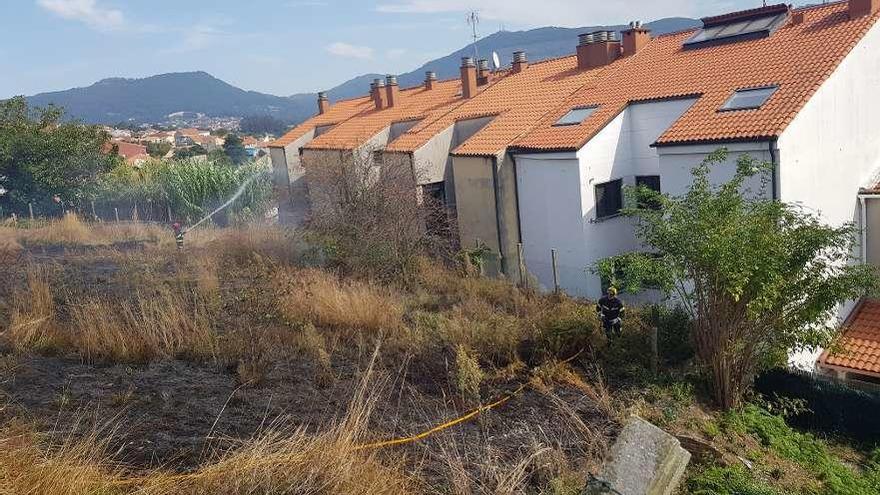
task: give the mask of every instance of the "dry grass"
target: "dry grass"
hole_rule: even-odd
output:
[[[56,445],[42,446],[40,438],[21,425],[9,424],[0,429],[0,495],[69,495],[126,493],[119,490],[120,470],[106,461],[107,441],[101,440],[97,429],[78,439],[68,438]]]
[[[372,335],[397,335],[403,328],[403,306],[400,302],[400,297],[394,294],[388,289],[378,286],[354,281],[342,281],[332,274],[321,270],[307,269],[294,271],[284,270],[279,273],[278,280],[281,290],[279,305],[284,316],[294,321],[309,322],[318,327],[351,331],[362,331]]]
[[[184,358],[196,361],[205,361],[217,356],[217,339],[211,324],[212,313],[210,304],[196,294],[188,298],[176,292],[166,289],[153,296],[140,295],[136,297],[137,305],[125,302],[115,304],[96,299],[72,306],[73,329],[68,338],[72,347],[87,361],[134,362],[146,362],[160,358]]]
[[[27,276],[27,286],[25,290],[13,293],[11,320],[9,327],[1,336],[17,351],[34,350],[42,351],[57,350],[63,346],[63,341],[59,332],[56,317],[56,308],[54,297],[49,278],[49,271],[45,267],[33,265],[28,267]]]
[[[376,401],[375,382],[371,378],[376,352],[344,418],[313,435],[304,428],[287,428],[278,423],[261,435],[217,454],[197,470],[178,476],[161,470],[150,471],[138,476],[130,474],[112,460],[107,448],[109,435],[98,427],[78,437],[69,437],[57,445],[45,444],[25,427],[9,424],[0,429],[0,495],[80,495],[84,494],[205,495],[242,495],[327,494],[401,495],[420,492],[419,486],[396,467],[379,458],[377,451],[358,447],[367,441],[368,422]]]

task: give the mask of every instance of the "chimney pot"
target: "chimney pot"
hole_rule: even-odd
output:
[[[399,87],[397,81],[396,75],[386,75],[386,106],[390,108],[393,107],[398,103],[400,98],[399,93]]]
[[[491,74],[488,60],[484,59],[480,59],[477,63],[477,81],[478,87],[489,83]]]
[[[425,89],[429,90],[433,89],[437,78],[435,71],[427,71],[425,79]]]
[[[376,78],[371,85],[375,87],[375,91],[373,93],[374,97],[375,107],[378,111],[384,109],[387,105],[387,95],[385,89],[385,81],[380,78]]]
[[[519,73],[525,70],[528,66],[528,62],[526,54],[524,51],[515,51],[513,54],[513,73]]]
[[[590,69],[603,66],[609,64],[619,57],[621,52],[621,44],[617,37],[616,31],[603,30],[582,35],[581,41],[577,47],[577,57],[578,69],[583,70]]]
[[[318,93],[318,111],[319,115],[324,114],[328,109],[330,105],[327,97],[327,93],[323,91]]]
[[[477,71],[474,63],[474,59],[470,57],[463,57],[460,72],[462,91],[462,97],[465,99],[469,99],[476,95],[477,85]]]
[[[631,24],[631,28],[623,32],[622,49],[622,56],[628,56],[633,55],[646,46],[651,40],[650,30],[640,27],[642,26],[641,21],[633,21]]]
[[[880,8],[880,0],[849,0],[849,17],[853,19],[877,13]]]

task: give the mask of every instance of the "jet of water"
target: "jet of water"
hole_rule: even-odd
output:
[[[194,224],[183,231],[184,234],[192,230],[202,223],[209,219],[217,213],[228,207],[230,205],[243,194],[246,189],[251,183],[263,174],[255,174],[246,180],[234,194],[224,203],[216,209]]]

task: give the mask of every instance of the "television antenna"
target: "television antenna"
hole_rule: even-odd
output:
[[[479,16],[477,11],[471,11],[468,15],[467,19],[467,23],[471,26],[472,30],[473,45],[474,51],[474,57],[475,63],[479,58],[477,47],[477,39],[478,41],[477,27],[480,21]]]

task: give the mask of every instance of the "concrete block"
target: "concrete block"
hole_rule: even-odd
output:
[[[620,495],[670,495],[676,492],[691,456],[689,452],[682,448],[678,439],[641,418],[633,417],[627,422],[612,449],[610,456],[598,478],[601,482],[605,482],[613,491],[600,487],[600,483],[594,483],[595,487],[589,486],[587,492],[591,494],[616,493]]]

